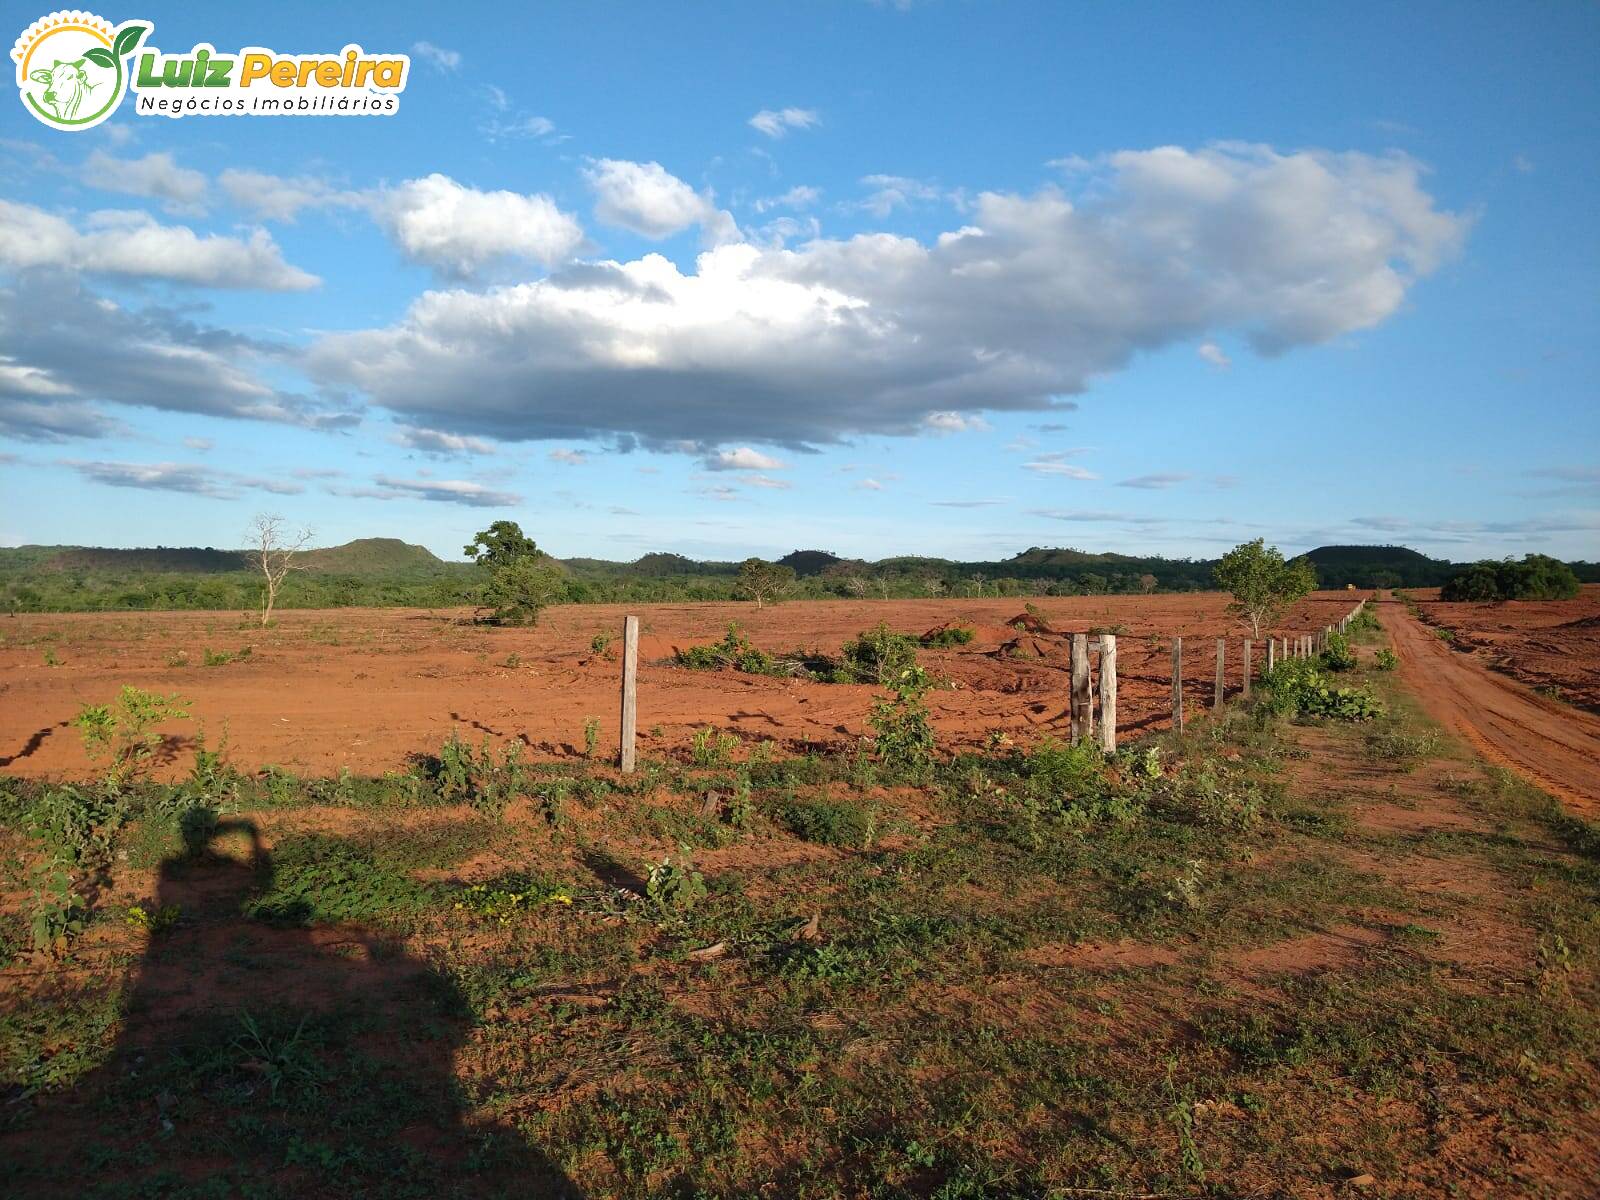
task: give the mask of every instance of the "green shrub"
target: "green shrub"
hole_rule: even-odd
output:
[[[917,639],[891,630],[883,621],[869,630],[864,631],[843,646],[840,661],[832,673],[836,682],[873,684],[879,686],[893,686],[908,670],[917,668]]]
[[[1327,670],[1338,672],[1354,669],[1357,665],[1357,658],[1352,650],[1347,636],[1336,631],[1327,635],[1327,644],[1320,656],[1321,665]]]
[[[874,731],[874,750],[880,762],[891,768],[925,775],[935,749],[935,741],[924,697],[932,682],[926,671],[919,666],[910,665],[890,685],[893,696],[876,701],[867,722]]]
[[[707,645],[675,650],[674,660],[677,665],[695,670],[720,670],[729,669],[751,674],[774,676],[795,675],[799,669],[798,661],[776,656],[755,648],[740,631],[737,623],[730,623],[722,641]]]
[[[920,639],[922,645],[928,647],[944,647],[970,644],[975,636],[975,628],[966,626],[948,626],[924,633]]]
[[[1342,720],[1361,721],[1380,716],[1384,710],[1377,699],[1366,687],[1336,686],[1330,682],[1317,659],[1290,659],[1278,664],[1263,676],[1263,685],[1257,703],[1259,710],[1278,714],[1333,718]]]
[[[486,734],[477,753],[453,729],[437,757],[423,759],[424,772],[436,785],[440,799],[448,803],[463,802],[494,817],[502,814],[508,802],[527,788],[527,774],[521,759],[521,743],[514,741],[506,743],[499,760],[495,758]]]
[[[830,846],[860,848],[869,844],[875,825],[875,814],[857,803],[826,798],[790,800],[782,806],[778,814],[780,822],[794,834],[808,841]]]
[[[1385,648],[1377,651],[1374,660],[1376,668],[1383,671],[1392,671],[1398,667],[1398,659],[1392,650]]]
[[[161,695],[125,685],[114,703],[107,705],[84,705],[74,720],[89,756],[93,761],[108,760],[106,784],[115,789],[141,772],[149,765],[162,740],[155,727],[167,721],[187,718],[186,702],[177,695]]]

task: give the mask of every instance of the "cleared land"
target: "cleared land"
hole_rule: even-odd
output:
[[[99,811],[107,842],[62,819],[65,790],[0,778],[0,1149],[8,1196],[449,1196],[898,1198],[1101,1197],[1592,1197],[1600,1184],[1600,835],[1414,715],[1396,674],[1361,669],[1343,678],[1379,689],[1390,715],[1362,725],[1294,724],[1241,710],[1145,741],[1110,766],[1058,753],[973,755],[910,781],[850,753],[748,763],[746,746],[625,780],[582,761],[548,762],[504,808],[377,780],[243,779],[212,770]],[[57,954],[27,950],[37,865],[49,854],[74,854],[91,908]],[[705,887],[648,870],[688,843]],[[476,650],[436,652],[466,671]]]
[[[1381,600],[1375,607],[1389,627],[1404,672],[1431,716],[1467,741],[1492,762],[1513,770],[1568,804],[1575,813],[1590,819],[1600,818],[1600,717],[1550,697],[1491,669],[1495,664],[1475,652],[1462,634],[1446,639],[1411,615],[1401,603]],[[1583,600],[1535,605],[1539,613],[1498,617],[1504,627],[1541,621],[1558,629],[1577,627],[1581,639],[1595,640],[1593,630],[1580,618],[1556,619],[1587,606]],[[1591,657],[1567,666],[1567,674],[1591,685],[1600,672],[1600,658]],[[1513,655],[1513,662],[1520,661],[1530,641],[1555,644],[1549,635],[1523,634],[1511,639],[1523,644]],[[1436,604],[1422,607],[1480,609],[1492,606]],[[1520,603],[1493,607],[1496,611],[1520,609]],[[1487,620],[1482,613],[1472,613],[1480,625]]]
[[[603,753],[615,752],[619,648],[592,650],[596,634],[619,634],[625,611],[641,615],[640,754],[682,758],[696,731],[711,726],[751,743],[771,741],[784,753],[847,747],[863,734],[876,689],[724,672],[693,672],[669,665],[674,648],[716,641],[733,621],[763,650],[837,653],[844,642],[880,621],[914,635],[948,623],[975,627],[973,643],[921,655],[931,671],[954,684],[928,697],[941,743],[954,748],[981,746],[992,729],[1025,743],[1067,731],[1067,634],[1103,628],[1119,634],[1119,725],[1126,736],[1165,728],[1170,716],[1170,636],[1185,637],[1186,704],[1197,709],[1211,703],[1215,637],[1243,635],[1219,593],[1046,599],[1030,602],[1054,634],[1015,629],[1006,623],[1027,613],[1022,599],[791,603],[758,610],[749,604],[566,606],[548,610],[531,630],[473,625],[468,611],[346,609],[283,612],[269,630],[231,613],[24,614],[0,622],[0,767],[19,775],[79,776],[89,767],[70,722],[82,705],[110,700],[123,683],[188,698],[194,720],[169,726],[171,770],[182,769],[201,722],[214,748],[225,731],[235,764],[253,769],[269,764],[313,776],[403,770],[411,754],[436,751],[453,728],[469,741],[522,739],[534,759],[581,755],[586,721],[598,720]],[[1344,591],[1315,594],[1288,616],[1282,631],[1316,631],[1348,612],[1356,597]],[[1238,660],[1229,664],[1229,688],[1239,685]],[[236,658],[207,667],[207,655]]]
[[[1409,594],[1418,602],[1424,621],[1452,632],[1452,647],[1552,698],[1600,714],[1600,585],[1587,584],[1576,599],[1567,601],[1521,601],[1510,603],[1445,603],[1437,600],[1438,589],[1413,589]]]

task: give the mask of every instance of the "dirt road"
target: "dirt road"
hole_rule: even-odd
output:
[[[1575,814],[1591,819],[1600,818],[1600,718],[1537,693],[1485,667],[1435,635],[1400,603],[1387,596],[1380,599],[1379,616],[1392,638],[1405,679],[1432,717],[1471,743],[1487,760],[1512,770],[1563,801]]]

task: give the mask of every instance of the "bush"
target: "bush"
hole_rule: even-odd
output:
[[[1318,661],[1313,659],[1290,659],[1278,664],[1263,676],[1262,694],[1257,707],[1270,713],[1361,721],[1380,716],[1384,710],[1377,699],[1366,687],[1335,686],[1324,673]]]
[[[924,697],[932,682],[925,670],[913,664],[890,684],[894,696],[876,701],[867,721],[874,731],[874,751],[884,765],[921,774],[926,772],[935,748],[935,741]]]
[[[1357,665],[1357,659],[1350,647],[1348,636],[1336,631],[1327,635],[1327,645],[1320,657],[1321,664],[1327,670],[1338,672],[1354,669]]]
[[[862,806],[850,801],[819,798],[792,800],[783,805],[778,815],[782,824],[797,836],[814,843],[845,848],[863,848],[870,842],[875,823],[873,814]]]
[[[975,628],[966,626],[948,626],[924,633],[920,639],[921,644],[926,647],[944,647],[969,644],[975,638]]]
[[[730,623],[726,634],[721,642],[675,650],[674,660],[677,665],[696,670],[718,670],[729,669],[752,674],[775,676],[795,675],[801,667],[797,660],[789,658],[783,658],[755,648],[740,631],[737,623]]]
[[[885,622],[881,622],[843,645],[840,662],[833,671],[834,682],[868,683],[880,686],[896,686],[896,681],[902,680],[908,671],[919,670],[916,657],[918,641],[910,636],[891,631]]]
[[[1510,559],[1481,561],[1452,576],[1441,588],[1440,600],[1453,602],[1573,599],[1579,594],[1580,584],[1569,565],[1544,555],[1528,554],[1519,562]]]
[[[1381,649],[1376,652],[1375,659],[1375,665],[1378,670],[1387,671],[1395,670],[1398,665],[1398,658],[1391,649]]]

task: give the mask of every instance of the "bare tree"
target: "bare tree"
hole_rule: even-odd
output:
[[[258,513],[251,528],[249,553],[256,561],[263,573],[266,584],[266,594],[261,624],[264,628],[270,621],[277,594],[287,574],[292,570],[305,568],[295,560],[313,536],[310,528],[304,528],[290,541],[281,516]]]

